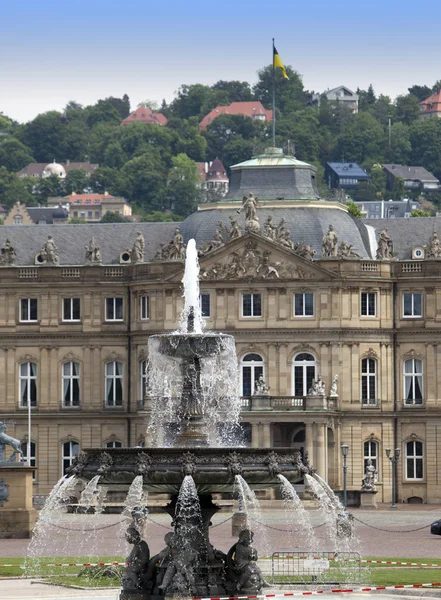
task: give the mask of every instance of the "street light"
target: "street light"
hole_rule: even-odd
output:
[[[349,448],[350,447],[346,444],[341,444],[341,450],[343,458],[343,500],[344,508],[346,511],[347,503],[347,459]]]
[[[391,504],[390,509],[393,510],[397,508],[395,501],[396,500],[395,496],[396,496],[395,490],[396,468],[400,455],[400,449],[398,448],[395,449],[393,455],[391,455],[391,448],[386,448],[385,450],[387,458],[390,460],[392,468],[392,493]]]

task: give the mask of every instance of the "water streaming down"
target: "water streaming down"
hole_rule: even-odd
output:
[[[143,537],[145,524],[148,511],[147,505],[148,499],[148,492],[143,489],[143,476],[138,474],[134,479],[128,490],[124,503],[124,507],[122,513],[122,519],[120,525],[120,538],[125,540],[125,533],[128,527],[134,527],[139,533],[141,537]]]
[[[258,547],[260,555],[268,556],[270,553],[270,547],[267,530],[263,521],[262,511],[258,500],[255,493],[241,475],[235,475],[235,489],[232,494],[237,494],[240,498],[246,518],[246,527],[254,532],[254,545]]]
[[[298,530],[292,533],[287,531],[289,538],[291,550],[295,548],[301,543],[300,549],[309,552],[317,551],[318,547],[318,543],[311,522],[309,515],[305,508],[294,487],[283,475],[279,474],[277,476],[280,482],[281,492],[286,518],[288,522],[294,525],[298,525]]]
[[[87,484],[80,496],[79,503],[80,506],[86,508],[86,509],[93,506],[97,506],[99,502],[99,494],[98,483],[100,479],[100,475],[95,475]]]

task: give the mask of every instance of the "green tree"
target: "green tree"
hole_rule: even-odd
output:
[[[426,119],[420,120],[413,123],[410,128],[411,158],[412,164],[423,166],[438,177],[441,176],[441,120],[437,119]]]
[[[172,159],[172,167],[169,171],[167,179],[167,185],[165,193],[166,201],[166,206],[172,211],[184,217],[190,214],[196,209],[200,194],[199,186],[200,180],[197,170],[197,164],[185,154],[180,154]]]
[[[212,87],[212,91],[222,91],[227,93],[227,99],[228,103],[249,101],[253,100],[253,95],[250,86],[248,82],[243,82],[235,80],[231,81],[227,81],[219,80]]]
[[[415,209],[411,212],[410,217],[429,217],[433,216],[431,212],[420,209]]]
[[[355,201],[361,202],[372,201],[376,199],[375,190],[373,186],[368,182],[360,182],[352,192],[352,196]]]
[[[417,97],[420,102],[425,100],[426,99],[433,93],[431,88],[425,85],[422,86],[418,85],[414,85],[408,88],[409,95],[410,94],[411,94]]]
[[[286,71],[289,78],[288,80],[284,78],[280,69],[275,69],[275,81],[277,107],[286,118],[291,113],[302,109],[306,103],[306,99],[301,76],[289,66],[286,66]],[[260,101],[264,106],[269,107],[272,105],[272,88],[273,66],[269,65],[258,71],[258,81],[253,88],[253,93],[256,99]]]
[[[99,100],[96,104],[85,109],[87,114],[86,119],[87,125],[92,128],[99,124],[104,123],[112,125],[119,125],[122,119],[120,114],[116,108],[114,107],[112,103],[105,100]]]
[[[348,209],[349,214],[355,218],[360,219],[362,218],[362,214],[359,208],[356,203],[352,201],[348,201],[346,204]]]
[[[88,187],[88,176],[87,172],[83,169],[71,169],[66,175],[64,183],[64,191],[66,195],[73,192],[78,193],[83,193]]]
[[[34,195],[38,203],[42,204],[46,204],[48,197],[55,197],[64,196],[65,194],[64,182],[57,175],[53,174],[46,178],[41,178],[36,181],[34,188]]]
[[[59,162],[63,162],[67,157],[68,153],[65,140],[65,135],[66,123],[61,119],[62,115],[56,111],[50,111],[39,115],[32,121],[20,127],[17,132],[17,138],[26,146],[31,149],[31,153],[37,162],[52,162],[54,159]]]
[[[172,151],[174,155],[182,153],[186,154],[192,159],[196,161],[201,161],[205,160],[207,147],[207,141],[205,136],[200,132],[198,120],[194,117],[188,120],[172,117],[168,120],[167,129],[173,133]]]
[[[130,101],[128,95],[124,94],[122,98],[117,98],[112,96],[105,98],[104,102],[108,103],[110,105],[117,111],[119,115],[121,120],[126,118],[130,113]]]
[[[14,173],[9,172],[4,166],[0,166],[0,203],[4,206],[8,208],[12,207],[17,201],[28,205],[33,205],[33,197],[27,188],[25,182],[22,180]]]
[[[388,153],[388,160],[393,163],[402,164],[408,164],[412,148],[410,140],[410,129],[404,122],[397,122],[392,124],[390,132],[390,150]]]
[[[387,176],[381,164],[377,164],[379,163],[373,165],[370,171],[370,182],[375,192],[377,198],[383,198],[385,194],[386,188]]]
[[[373,105],[369,109],[371,113],[383,126],[387,126],[390,118],[393,119],[395,111],[395,107],[391,100],[390,96],[383,95],[381,94]]]
[[[144,214],[141,219],[141,222],[173,222],[182,221],[183,217],[175,213],[157,211],[153,211],[155,212]]]
[[[357,114],[352,122],[346,129],[345,133],[339,137],[334,154],[336,159],[343,157],[345,161],[349,161],[362,163],[368,159],[375,159],[376,162],[383,160],[386,144],[386,136],[383,126],[368,112],[362,112]]]
[[[394,199],[396,200],[400,200],[404,197],[405,193],[404,179],[402,177],[398,176],[397,175],[394,180],[392,188],[392,194]]]
[[[253,141],[244,139],[241,135],[238,135],[226,143],[223,149],[222,160],[225,167],[228,168],[232,165],[248,160],[253,154],[253,150],[254,146]]]
[[[137,204],[145,210],[150,212],[156,210],[163,211],[166,175],[163,161],[161,161],[159,153],[155,148],[150,148],[149,152],[133,158],[124,165],[120,171],[121,176],[117,185],[120,194],[125,195],[131,201]]]
[[[88,180],[88,185],[94,193],[105,193],[106,191],[112,194],[117,194],[123,189],[120,181],[121,177],[118,169],[107,167],[101,167],[94,171]]]
[[[171,165],[172,147],[174,140],[174,135],[168,128],[144,123],[134,123],[120,128],[118,134],[120,146],[128,159],[150,152],[154,150],[162,160],[166,167]]]
[[[120,143],[117,141],[108,144],[104,152],[103,163],[107,166],[113,168],[118,168],[122,167],[127,160],[127,155],[123,150]]]
[[[412,94],[408,94],[406,95],[400,95],[395,99],[396,119],[408,125],[412,124],[414,121],[418,120],[421,111],[418,98]]]
[[[223,162],[226,157],[226,146],[232,141],[239,137],[244,140],[250,141],[259,136],[264,127],[262,123],[255,121],[248,117],[240,115],[220,115],[209,125],[205,134],[208,143],[207,154],[210,158],[219,157]],[[230,164],[228,160],[226,162]]]
[[[168,107],[171,115],[183,119],[187,119],[194,116],[200,120],[204,117],[206,113],[216,106],[216,98],[211,87],[200,84],[194,84],[190,85],[184,84],[178,89],[177,96]]]
[[[100,221],[100,223],[119,223],[130,222],[130,220],[124,216],[117,212],[107,211],[103,216]]]
[[[367,90],[362,90],[358,88],[356,93],[359,95],[359,111],[363,111],[367,110],[375,104],[376,98],[374,90],[372,84],[370,84]]]
[[[288,118],[282,118],[278,121],[276,131],[277,135],[276,140],[277,144],[280,145],[289,140],[294,142],[296,155],[303,161],[312,162],[316,161],[319,157],[320,139],[319,121],[316,112],[308,109],[304,109],[294,113]]]
[[[10,137],[4,140],[0,145],[0,166],[6,167],[8,171],[17,172],[34,161],[32,154],[30,149],[15,138]]]
[[[79,217],[73,217],[69,219],[68,223],[71,224],[85,224],[86,222],[87,221],[83,218]]]

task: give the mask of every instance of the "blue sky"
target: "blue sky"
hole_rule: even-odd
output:
[[[278,51],[285,64],[289,64],[303,76],[305,88],[317,91],[343,84],[354,90],[358,87],[365,88],[372,83],[376,92],[396,96],[414,84],[431,85],[441,77],[441,37],[438,32],[441,21],[441,2],[433,0],[418,4],[407,0],[372,0],[362,3],[355,0],[274,1],[270,2],[226,0],[220,2],[180,1],[156,2],[132,0],[122,1],[78,0],[74,3],[32,0],[2,2],[0,46],[0,111],[19,121],[26,121],[47,110],[60,109],[70,100],[90,105],[100,98],[129,94],[133,108],[143,99],[171,101],[180,84],[202,83],[211,84],[220,79],[237,79],[255,83],[258,69],[271,62],[271,38],[275,37]]]

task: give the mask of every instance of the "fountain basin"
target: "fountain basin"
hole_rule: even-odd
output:
[[[194,357],[203,358],[216,355],[227,349],[228,345],[235,342],[233,336],[226,334],[205,333],[201,334],[195,333],[186,333],[184,334],[177,333],[163,334],[152,336],[150,337],[154,344],[156,340],[160,344],[158,349],[161,354],[172,357],[181,358],[190,358]]]
[[[174,447],[170,448],[128,449],[119,448],[113,449],[88,449],[79,454],[70,471],[87,480],[100,473],[100,484],[119,484],[130,485],[137,475],[143,475],[144,489],[150,492],[177,494],[186,475],[192,475],[199,494],[218,493],[232,491],[236,475],[241,475],[252,489],[261,489],[275,486],[279,472],[293,484],[303,479],[304,473],[292,448],[278,448],[276,453],[273,449],[233,448],[200,448],[194,453],[185,448]]]

